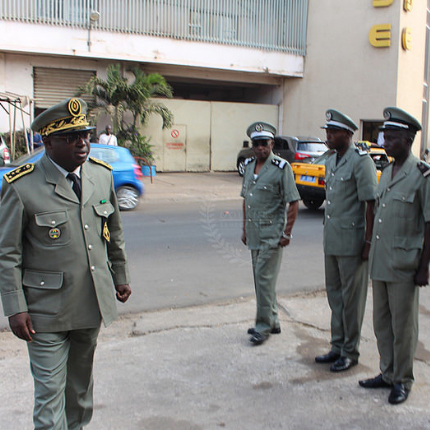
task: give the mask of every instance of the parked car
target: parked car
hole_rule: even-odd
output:
[[[98,144],[91,144],[90,156],[97,158],[111,165],[113,169],[112,171],[113,175],[115,189],[118,199],[119,208],[124,211],[131,210],[136,208],[144,191],[144,186],[140,179],[143,177],[140,167],[127,149],[123,147]],[[9,166],[0,168],[0,179],[4,174],[25,163],[33,163],[42,157],[44,153],[44,147],[40,147],[30,154],[24,155],[16,160],[12,161]]]
[[[313,162],[311,163],[293,163],[292,166],[296,185],[302,200],[305,206],[310,209],[316,210],[322,205],[325,199],[325,164],[328,158],[331,154],[331,150],[327,152]],[[377,170],[377,177],[379,182],[382,169],[391,161],[383,148],[376,147],[372,147],[366,149],[374,162]]]
[[[311,161],[322,155],[327,149],[325,143],[320,139],[316,137],[307,136],[276,136],[273,150],[274,154],[279,156],[286,160],[291,164],[296,160],[307,160]],[[245,167],[244,163],[247,158],[251,158],[254,154],[252,148],[248,147],[248,142],[244,140],[244,145],[237,155],[237,169],[240,176],[243,176]]]
[[[2,166],[6,166],[10,164],[10,155],[9,150],[2,136],[0,136],[0,167]]]

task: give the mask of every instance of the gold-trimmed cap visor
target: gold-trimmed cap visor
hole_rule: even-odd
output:
[[[48,109],[38,116],[33,122],[31,127],[34,131],[38,132],[43,136],[48,136],[52,134],[62,134],[76,131],[91,130],[96,128],[90,125],[86,117],[87,105],[84,100],[77,98],[73,98],[65,100],[58,104]]]

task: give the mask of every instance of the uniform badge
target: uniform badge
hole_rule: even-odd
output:
[[[255,130],[258,132],[260,132],[264,130],[264,126],[261,124],[256,124],[255,126]]]
[[[107,221],[104,221],[103,224],[103,236],[107,242],[110,242],[110,233],[108,227]]]
[[[49,231],[49,237],[54,240],[58,239],[61,236],[61,232],[59,228],[51,228]]]

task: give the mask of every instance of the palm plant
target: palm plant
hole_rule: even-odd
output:
[[[134,81],[130,84],[127,78],[122,76],[120,64],[110,64],[106,70],[107,80],[94,76],[90,79],[87,84],[79,89],[78,95],[85,94],[89,94],[95,96],[95,101],[88,106],[90,112],[103,110],[111,117],[113,125],[114,133],[129,128],[131,124],[124,123],[124,114],[127,110],[131,112],[133,117],[133,126],[137,128],[139,120],[144,125],[150,116],[155,113],[161,116],[163,123],[163,128],[170,127],[173,121],[173,115],[163,104],[153,99],[161,96],[169,98],[173,96],[172,89],[163,76],[157,73],[147,74],[137,67],[130,70],[134,77]]]

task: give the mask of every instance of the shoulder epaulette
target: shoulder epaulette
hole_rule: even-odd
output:
[[[34,164],[30,163],[28,163],[23,165],[5,174],[4,177],[7,183],[11,183],[20,178],[30,173],[34,170]]]
[[[419,161],[417,164],[417,166],[420,171],[424,177],[428,177],[430,174],[430,165],[422,161]]]
[[[251,162],[255,160],[255,157],[251,157],[246,159],[245,160],[244,165],[246,166]]]
[[[283,170],[285,167],[287,163],[287,161],[282,159],[278,159],[276,158],[271,161],[272,164]]]
[[[113,167],[107,163],[103,161],[93,157],[89,157],[89,160],[96,164],[102,165],[103,166],[110,170],[113,170]]]
[[[363,150],[359,148],[355,148],[355,150],[360,156],[364,156],[369,154],[368,151]]]

